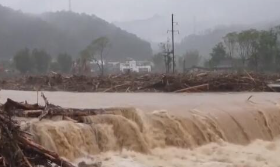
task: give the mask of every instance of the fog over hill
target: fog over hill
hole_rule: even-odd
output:
[[[179,34],[175,33],[175,40],[177,44],[176,48],[177,54],[182,55],[188,50],[199,50],[202,56],[208,57],[211,50],[226,34],[235,31],[239,31],[252,28],[257,29],[268,29],[274,26],[280,25],[280,16],[279,19],[263,21],[260,22],[236,24],[221,24],[208,22],[206,21],[200,22],[197,20],[193,20],[196,22],[183,22],[175,26],[176,30],[179,30]],[[154,52],[159,52],[158,44],[162,42],[166,42],[168,38],[171,39],[171,34],[166,32],[171,28],[170,16],[162,17],[164,16],[155,15],[154,17],[147,19],[139,20],[124,22],[114,22],[114,24],[123,29],[135,34],[141,38],[146,40],[150,42]]]
[[[233,30],[240,30],[250,28],[260,28],[271,27],[278,24],[280,19],[279,0],[200,0],[101,0],[86,0],[80,1],[76,0],[72,0],[72,11],[79,13],[84,13],[96,16],[116,25],[122,29],[133,34],[142,39],[150,42],[153,48],[157,49],[158,43],[166,41],[171,35],[166,33],[171,27],[171,14],[175,13],[175,21],[179,23],[174,27],[181,32],[177,34],[175,38],[178,45],[177,53],[180,54],[189,49],[199,49],[203,55],[209,54],[209,49],[217,43],[223,35]],[[39,14],[51,11],[55,12],[57,11],[68,10],[68,1],[48,0],[0,0],[0,3],[17,10],[21,10],[25,12]],[[53,18],[46,18],[45,13],[42,19],[56,29],[60,29],[60,23],[66,21],[56,21],[53,15],[48,16]],[[76,51],[80,48],[79,44],[84,44],[82,39],[72,40],[74,46],[62,46]],[[59,32],[59,35],[54,35],[55,37],[60,36],[59,40],[66,38],[76,38],[69,34],[69,32],[63,35],[65,31],[63,26],[63,33]],[[75,22],[74,27],[79,30],[83,29],[79,22]],[[143,50],[145,43],[141,40],[136,41],[142,43],[138,50]],[[87,38],[91,36],[80,33],[76,33]],[[138,53],[145,56],[149,49],[144,49],[145,53]],[[60,13],[58,18],[62,19],[65,15]],[[79,14],[80,17],[86,18],[83,14]],[[131,52],[125,52],[126,57]],[[136,37],[132,35],[129,37],[137,39]],[[68,30],[73,28],[66,27]]]
[[[66,52],[74,56],[78,56],[81,50],[82,50],[93,40],[101,36],[107,36],[110,41],[110,46],[106,55],[106,59],[113,60],[124,60],[129,57],[139,60],[149,59],[152,55],[152,51],[149,43],[139,38],[135,35],[127,32],[93,15],[83,14],[79,14],[72,12],[64,12],[46,13],[38,15],[32,14],[28,14],[18,11],[16,11],[6,7],[0,6],[0,55],[2,59],[10,59],[17,51],[26,47],[31,49],[36,48],[44,49],[54,56],[60,53]]]

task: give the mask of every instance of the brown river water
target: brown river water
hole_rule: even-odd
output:
[[[104,167],[280,167],[280,138],[280,104],[280,94],[276,93],[210,93],[188,94],[146,93],[79,93],[57,92],[44,92],[50,102],[64,107],[87,108],[103,108],[114,107],[115,109],[104,115],[83,117],[83,123],[77,123],[69,121],[63,121],[58,117],[48,120],[39,121],[35,119],[22,122],[22,128],[31,132],[36,142],[68,159],[74,163],[81,161],[91,162],[96,161],[102,161]],[[37,92],[10,91],[2,90],[0,94],[0,102],[4,103],[8,97],[18,101],[27,101],[35,104],[37,100]],[[43,103],[41,97],[38,102]]]

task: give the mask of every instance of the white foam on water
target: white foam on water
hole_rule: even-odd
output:
[[[125,150],[122,153],[118,152],[109,152],[100,154],[95,157],[95,160],[102,161],[102,167],[280,167],[280,160],[279,156],[280,152],[280,140],[276,140],[272,142],[268,142],[257,140],[249,145],[245,146],[236,145],[223,142],[218,144],[216,143],[212,143],[192,150],[176,148],[172,147],[163,149],[160,148],[152,150],[151,154],[143,154]],[[92,161],[88,161],[89,164]]]

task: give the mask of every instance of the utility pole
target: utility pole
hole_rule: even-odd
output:
[[[175,30],[174,29],[174,24],[179,24],[176,22],[174,22],[174,14],[172,14],[172,30],[170,31],[171,30],[167,31],[172,33],[172,52],[171,50],[172,56],[172,61],[173,73],[175,73],[175,46],[174,33],[177,32],[178,32],[179,35],[179,31]]]
[[[69,0],[69,12],[73,11],[72,10],[71,0]]]

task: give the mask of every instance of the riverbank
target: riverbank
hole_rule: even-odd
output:
[[[127,74],[111,75],[102,77],[96,76],[65,76],[54,73],[49,75],[35,76],[30,76],[11,78],[0,80],[0,89],[35,91],[39,90],[44,91],[57,91],[80,92],[174,92],[178,93],[191,92],[240,92],[244,91],[251,92],[270,92],[275,91],[267,85],[276,81],[280,76],[278,75],[274,75],[251,73],[243,72],[245,73],[231,73],[209,72],[192,72],[194,73],[169,75],[163,74]]]

